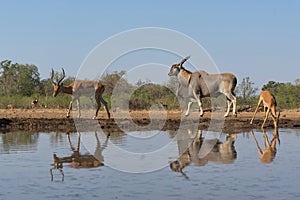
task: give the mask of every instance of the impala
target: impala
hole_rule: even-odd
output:
[[[264,111],[264,120],[262,125],[261,128],[263,128],[271,110],[271,115],[274,121],[274,126],[277,128],[280,115],[280,113],[279,111],[277,116],[276,111],[276,107],[277,105],[275,97],[274,97],[270,91],[266,90],[260,93],[260,95],[257,107],[256,108],[253,116],[251,120],[250,124],[253,124],[253,121],[260,105],[262,103],[263,103]],[[267,108],[267,112],[266,110]]]
[[[276,145],[276,143],[277,139],[280,145],[279,135],[277,126],[276,128],[275,126],[274,131],[273,137],[271,141],[272,142],[270,142],[265,130],[263,129],[262,128],[264,140],[264,149],[262,150],[254,134],[253,129],[251,132],[252,135],[255,143],[256,144],[261,163],[268,163],[272,162],[275,157],[277,152]]]
[[[70,116],[70,111],[72,108],[73,101],[77,100],[78,112],[78,117],[82,116],[81,115],[80,108],[80,99],[79,101],[80,96],[87,96],[91,98],[94,94],[97,105],[97,107],[95,115],[92,119],[96,119],[99,110],[102,102],[104,104],[108,117],[109,120],[110,118],[110,113],[108,108],[107,103],[103,98],[102,96],[105,89],[105,86],[101,83],[96,81],[84,80],[77,80],[73,82],[69,85],[68,86],[64,86],[62,82],[65,77],[65,73],[63,68],[62,71],[62,75],[56,83],[54,80],[54,72],[52,68],[51,77],[51,78],[54,88],[53,96],[56,97],[60,92],[63,93],[73,95],[73,99],[70,102],[68,111],[66,117],[69,118]]]
[[[110,134],[108,134],[105,141],[103,145],[101,145],[100,141],[96,132],[95,131],[96,143],[96,148],[94,154],[81,154],[80,151],[80,146],[81,142],[80,141],[81,135],[79,131],[77,134],[77,143],[76,147],[73,146],[71,141],[70,134],[68,133],[66,134],[69,145],[72,152],[71,156],[62,157],[58,157],[55,152],[54,154],[53,152],[53,157],[54,163],[50,165],[54,166],[50,169],[51,179],[52,182],[53,180],[53,170],[59,170],[62,176],[62,181],[64,180],[63,165],[65,163],[70,163],[70,167],[77,168],[94,168],[99,167],[104,165],[104,159],[102,153],[102,151],[106,148]]]

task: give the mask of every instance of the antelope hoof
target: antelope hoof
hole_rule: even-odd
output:
[[[70,118],[69,114],[68,116],[67,114],[66,118]]]
[[[91,118],[95,120],[96,118],[96,116],[93,116],[95,117]]]

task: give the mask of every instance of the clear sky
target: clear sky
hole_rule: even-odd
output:
[[[58,69],[63,66],[69,76],[75,76],[83,60],[94,47],[109,37],[120,32],[135,28],[148,27],[159,27],[172,29],[183,33],[194,39],[206,49],[222,72],[231,72],[237,75],[239,82],[243,78],[248,76],[259,87],[271,80],[282,82],[292,82],[300,76],[300,1],[276,1],[272,0],[266,1],[178,1],[174,0],[170,1],[91,1],[63,0],[52,1],[28,0],[24,1],[10,0],[0,0],[0,60],[10,59],[14,62],[38,65],[42,80],[49,76],[51,68]]]

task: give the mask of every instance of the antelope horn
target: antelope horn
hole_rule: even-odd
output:
[[[65,77],[65,72],[63,68],[62,69],[62,76],[59,80],[57,84],[60,85],[60,84],[63,80]]]
[[[186,57],[179,63],[181,67],[184,63],[185,62],[192,56],[188,56]]]
[[[54,75],[54,71],[52,67],[51,76],[51,80],[53,85],[55,85],[56,84],[54,80],[53,81]]]

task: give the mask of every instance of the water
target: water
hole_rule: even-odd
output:
[[[172,132],[133,132],[129,135],[120,133],[112,133],[107,141],[104,134],[97,133],[99,141],[97,155],[104,161],[104,166],[89,168],[82,166],[74,169],[71,163],[63,163],[62,171],[64,175],[64,181],[59,169],[53,169],[53,181],[51,181],[50,169],[54,168],[53,152],[59,157],[75,156],[70,149],[66,133],[27,133],[21,132],[0,134],[0,199],[84,199],[233,199],[300,199],[299,187],[300,173],[300,129],[279,129],[279,135],[280,143],[276,138],[276,154],[272,154],[274,158],[266,163],[262,162],[252,133],[237,134],[235,138],[220,134],[218,146],[214,146],[212,151],[200,158],[197,152],[197,141],[193,143],[194,147],[186,151],[185,146],[191,143],[195,134],[187,133],[179,136]],[[129,152],[142,152],[141,155],[156,149],[160,149],[166,144],[170,146],[169,153],[163,152],[158,163],[164,165],[160,167],[147,163],[131,161],[127,154],[116,154],[114,148],[118,147]],[[97,147],[95,133],[81,133],[80,156],[88,153],[87,149]],[[130,165],[126,166],[129,161],[136,169],[157,167],[149,173],[129,173],[124,171],[130,170]],[[253,132],[258,144],[263,149],[264,141],[263,132],[258,129]],[[182,173],[171,170],[169,163],[178,160],[182,165]],[[70,139],[74,148],[76,148],[78,137],[77,133],[70,133]],[[273,129],[265,131],[271,143],[273,136]],[[142,160],[148,163],[146,155]],[[127,163],[123,163],[125,167],[120,166],[126,159]],[[147,135],[152,139],[150,143]],[[177,158],[180,151],[181,156]]]

